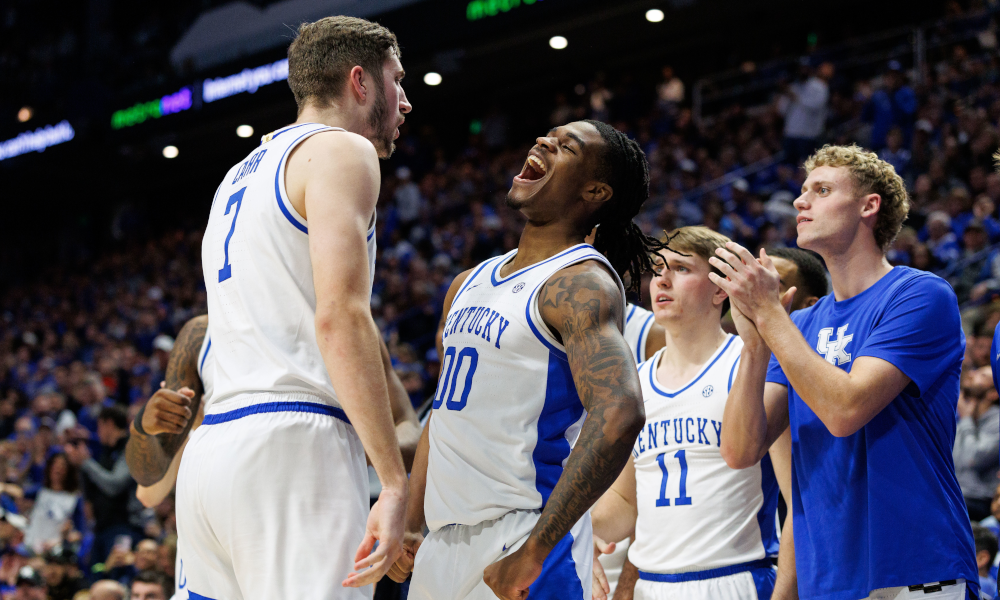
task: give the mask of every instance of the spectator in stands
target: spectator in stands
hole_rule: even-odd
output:
[[[166,600],[172,596],[173,585],[164,574],[156,571],[142,571],[132,580],[130,600]]]
[[[67,457],[83,474],[84,496],[92,504],[95,519],[94,540],[90,561],[91,566],[107,559],[118,536],[128,536],[133,540],[141,538],[140,521],[133,513],[132,506],[139,506],[135,496],[136,484],[129,473],[124,451],[128,434],[128,422],[125,410],[117,406],[103,408],[97,420],[98,438],[102,447],[101,453],[96,459],[92,458],[86,445],[79,443],[67,444],[65,450]]]
[[[956,235],[952,230],[952,224],[951,219],[945,211],[933,211],[927,218],[927,230],[928,236],[925,243],[933,258],[939,266],[946,267],[958,260],[960,253]]]
[[[912,141],[915,116],[918,106],[916,93],[907,83],[907,77],[899,61],[893,60],[888,63],[886,72],[882,76],[883,87],[871,95],[863,110],[862,117],[865,121],[872,124],[870,148],[877,152],[885,147],[888,135],[893,127],[900,128],[903,138],[903,147],[909,147]]]
[[[957,426],[953,455],[955,463],[956,473],[971,520],[979,521],[989,516],[991,512],[990,507],[997,482],[997,474],[1000,469],[1000,409],[997,405],[998,395],[993,386],[991,367],[987,366],[963,374],[957,409],[959,418]]]
[[[989,529],[979,524],[973,523],[972,527],[976,550],[976,557],[979,573],[979,580],[982,592],[986,598],[995,598],[997,594],[997,582],[995,576],[990,574],[998,552],[998,539],[996,534]]]
[[[86,587],[83,578],[77,565],[77,556],[69,546],[60,544],[44,554],[45,565],[41,568],[48,591],[49,600],[72,600],[75,594]]]
[[[47,600],[46,587],[44,579],[40,573],[32,566],[24,566],[18,572],[16,583],[16,592],[14,595],[14,600]]]
[[[996,211],[996,205],[992,198],[984,193],[976,197],[973,207],[973,218],[979,220],[983,225],[989,239],[989,243],[993,244],[1000,241],[1000,222],[993,216]]]
[[[905,180],[909,180],[909,174],[912,157],[912,152],[903,145],[903,135],[902,130],[898,127],[893,127],[889,132],[886,139],[886,146],[878,153],[880,158],[893,166],[898,174],[900,174]]]
[[[66,528],[77,531],[83,531],[85,527],[84,521],[82,496],[79,490],[79,474],[77,469],[67,458],[66,454],[60,452],[51,455],[46,463],[42,488],[38,491],[25,535],[25,544],[35,552],[39,553],[58,544],[64,537]]]
[[[668,115],[672,116],[676,114],[679,106],[683,103],[685,95],[685,87],[680,78],[675,75],[673,67],[668,65],[663,67],[662,72],[663,80],[657,87],[657,102],[658,108]],[[567,121],[562,121],[560,125]]]
[[[123,549],[113,548],[105,564],[105,572],[109,578],[114,579],[129,587],[137,574],[145,571],[158,570],[158,561],[159,545],[154,539],[144,539],[135,546],[134,551],[127,551]]]
[[[786,160],[797,166],[817,148],[824,130],[829,102],[829,80],[833,77],[834,67],[830,62],[824,62],[813,73],[807,63],[802,65],[798,81],[789,84],[783,92],[783,96],[779,103],[779,108],[785,117],[784,138],[783,146],[786,154]]]
[[[973,220],[966,225],[962,234],[963,246],[961,253],[962,264],[960,269],[951,280],[960,304],[967,302],[975,289],[977,293],[977,299],[982,296],[985,290],[982,286],[977,288],[977,284],[992,278],[991,268],[994,256],[986,251],[989,243],[986,231],[981,221]]]
[[[90,589],[90,600],[127,600],[128,590],[121,583],[111,580],[100,580],[93,584]]]

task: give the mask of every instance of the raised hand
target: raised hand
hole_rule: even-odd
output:
[[[371,510],[367,523],[365,536],[356,553],[354,570],[341,584],[345,587],[360,587],[376,583],[388,572],[403,552],[403,536],[407,499],[407,491],[405,487],[399,490],[384,487],[379,498]],[[378,548],[372,550],[378,540]]]
[[[191,404],[196,393],[189,388],[183,387],[177,391],[171,390],[165,387],[160,387],[149,400],[143,412],[141,424],[142,428],[147,434],[154,435],[165,433],[172,434],[181,434],[192,417]]]
[[[415,557],[424,538],[421,533],[408,531],[404,534],[403,541],[403,552],[390,569],[387,575],[394,581],[398,583],[404,582],[412,571],[415,560]]]
[[[780,290],[781,284],[779,274],[765,251],[761,249],[760,260],[754,258],[747,249],[733,242],[728,242],[725,249],[716,249],[717,256],[709,258],[709,262],[723,273],[723,277],[711,272],[708,277],[729,295],[732,305],[750,320],[756,323],[761,313],[781,305]]]

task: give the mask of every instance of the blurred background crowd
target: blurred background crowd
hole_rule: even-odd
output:
[[[963,312],[967,349],[954,458],[972,520],[983,522],[975,532],[983,576],[996,594],[1000,409],[990,370],[990,343],[1000,316],[1000,180],[992,158],[1000,143],[1000,53],[997,5],[951,2],[939,5],[937,19],[923,29],[920,42],[934,48],[922,62],[886,54],[859,64],[849,41],[826,46],[812,39],[805,55],[756,63],[738,61],[724,76],[691,81],[662,63],[653,69],[591,72],[584,82],[551,91],[529,107],[551,127],[584,117],[608,121],[641,143],[651,166],[651,196],[637,222],[651,236],[684,225],[705,224],[751,249],[795,246],[795,200],[804,178],[802,160],[824,143],[857,143],[875,151],[904,177],[911,195],[910,216],[888,255],[891,262],[937,273],[951,282]],[[117,244],[88,247],[84,260],[61,258],[43,270],[0,282],[0,594],[4,599],[169,598],[174,590],[176,539],[172,499],[150,509],[139,504],[123,456],[129,421],[161,382],[175,335],[189,318],[207,312],[199,248],[209,195],[189,222],[156,229],[137,211],[117,211],[110,226],[124,232]],[[372,309],[414,407],[423,407],[434,393],[440,362],[433,344],[444,296],[455,274],[515,247],[522,218],[503,203],[512,178],[520,170],[532,139],[516,135],[518,113],[495,104],[459,134],[430,122],[404,128],[396,153],[384,166],[377,225],[378,254]],[[23,25],[41,17],[34,2],[12,2],[0,11],[0,106],[12,107],[13,88],[21,86],[50,101],[45,110],[73,113],[72,98],[93,95],[93,88],[147,87],[161,82],[168,48],[193,17],[214,3],[206,0],[174,15],[137,9],[120,15],[109,1],[92,3],[108,10],[61,14],[41,37]],[[105,45],[83,44],[78,21],[86,16],[86,28],[106,31]],[[118,65],[93,58],[128,53],[130,60]],[[740,78],[773,83],[758,89],[739,84]],[[745,90],[728,98],[724,89]]]

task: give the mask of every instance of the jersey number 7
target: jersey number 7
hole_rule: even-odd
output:
[[[227,202],[226,210],[224,214],[228,215],[234,203],[236,207],[230,231],[226,238],[224,246],[225,259],[223,267],[219,271],[219,281],[220,283],[228,279],[232,276],[232,268],[229,258],[229,247],[230,241],[234,233],[237,220],[246,186],[232,195]]]

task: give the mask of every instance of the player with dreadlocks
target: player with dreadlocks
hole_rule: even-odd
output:
[[[528,218],[516,249],[457,276],[446,297],[441,328],[442,369],[430,421],[424,431],[412,471],[405,552],[389,574],[398,581],[413,571],[409,598],[422,600],[489,599],[560,599],[589,600],[591,592],[592,534],[588,509],[614,481],[627,460],[645,415],[633,356],[622,335],[626,292],[621,279],[628,272],[630,287],[638,289],[642,272],[653,268],[650,256],[664,244],[643,234],[632,221],[648,196],[648,167],[639,145],[601,121],[580,121],[559,127],[538,138],[510,189],[506,202]],[[594,227],[598,227],[594,246],[583,242]],[[425,523],[431,533],[421,536]]]

